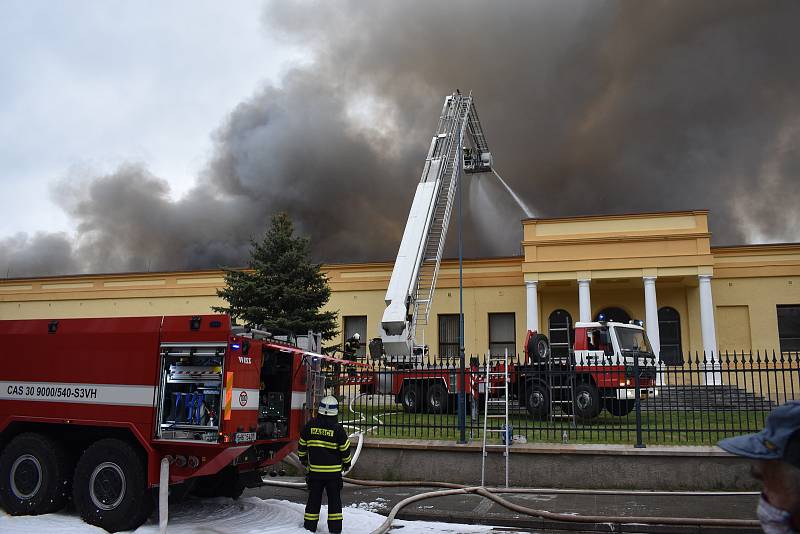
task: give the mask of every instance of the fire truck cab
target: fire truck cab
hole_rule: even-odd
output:
[[[192,491],[201,496],[239,496],[245,487],[260,484],[262,471],[294,450],[308,405],[305,362],[309,353],[291,344],[233,327],[226,315],[0,321],[0,504],[11,515],[40,514],[59,510],[70,498],[85,521],[111,531],[136,529],[152,511],[152,489],[158,486],[162,458],[170,462],[170,494]]]

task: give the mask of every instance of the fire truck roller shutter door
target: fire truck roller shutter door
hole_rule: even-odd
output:
[[[0,456],[0,504],[11,515],[43,514],[55,512],[61,509],[67,501],[73,466],[66,452],[60,443],[44,435],[36,433],[25,433],[17,436],[7,445]]]

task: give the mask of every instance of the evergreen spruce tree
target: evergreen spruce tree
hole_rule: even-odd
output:
[[[307,334],[309,330],[322,334],[323,340],[329,340],[337,334],[336,323],[337,313],[331,311],[323,312],[319,309],[328,302],[331,292],[320,266],[311,262],[309,238],[295,237],[292,221],[285,212],[272,216],[271,226],[261,242],[251,241],[251,256],[248,270],[225,269],[226,288],[217,291],[217,295],[229,303],[227,307],[215,307],[214,311],[226,313],[248,325],[259,325],[266,330],[278,334],[288,331],[298,335]]]

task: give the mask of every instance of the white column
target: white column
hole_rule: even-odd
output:
[[[656,289],[655,285],[656,277],[649,277],[643,277],[644,285],[645,307],[645,324],[646,332],[655,356],[658,357],[660,352],[660,339],[658,321],[658,310]]]
[[[538,331],[539,324],[538,303],[538,297],[537,290],[538,282],[534,281],[525,281],[526,289],[526,322],[527,330],[532,331]]]
[[[579,320],[582,322],[588,322],[592,320],[591,313],[590,284],[590,279],[578,279],[579,297]]]
[[[645,302],[645,325],[646,333],[657,362],[656,365],[658,370],[657,377],[657,385],[663,385],[663,377],[662,366],[660,360],[660,338],[658,320],[658,309],[656,289],[655,285],[656,277],[646,276],[643,277]]]
[[[706,385],[718,385],[722,384],[722,377],[719,371],[720,367],[718,358],[714,316],[714,309],[711,286],[711,275],[699,275],[699,287],[701,330],[705,359],[707,363],[705,367],[707,369],[704,375],[704,381]]]

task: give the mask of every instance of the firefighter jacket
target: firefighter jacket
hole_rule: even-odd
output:
[[[352,458],[350,451],[350,441],[344,429],[334,416],[318,416],[308,422],[301,432],[299,442],[298,455],[302,463],[307,466],[310,475],[324,477],[341,475],[343,469],[348,469]]]

